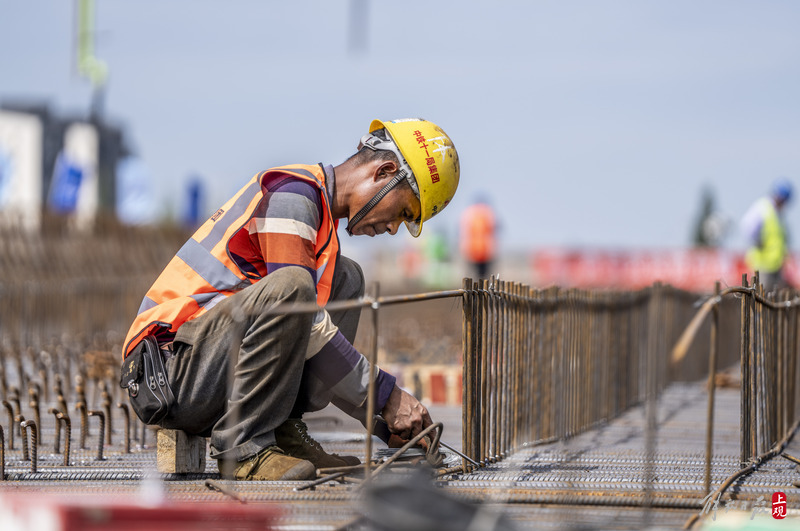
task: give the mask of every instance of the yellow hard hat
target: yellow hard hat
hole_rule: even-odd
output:
[[[419,220],[405,223],[409,231],[415,238],[420,235],[423,223],[441,211],[452,199],[458,186],[460,171],[458,154],[451,139],[439,126],[423,119],[400,119],[391,121],[373,120],[369,128],[370,133],[382,128],[386,130],[402,155],[401,166],[405,161],[412,174],[408,179],[421,204],[421,216]]]

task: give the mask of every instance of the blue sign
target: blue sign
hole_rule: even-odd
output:
[[[84,172],[82,168],[67,157],[62,152],[58,157],[56,163],[48,201],[51,210],[61,214],[66,214],[74,212],[77,208],[78,196],[83,178]]]
[[[13,176],[13,160],[9,154],[0,148],[0,207],[4,206],[7,202]]]

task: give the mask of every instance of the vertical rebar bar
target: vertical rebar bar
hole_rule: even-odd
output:
[[[65,426],[64,431],[65,442],[63,466],[69,466],[70,458],[71,434],[71,421],[69,416],[61,412],[57,412],[56,415],[57,421],[57,425],[59,422],[63,422]]]
[[[490,454],[493,462],[497,462],[501,458],[503,441],[502,437],[503,433],[502,426],[503,421],[502,408],[503,393],[502,376],[502,359],[504,358],[505,340],[503,321],[504,316],[502,291],[505,283],[496,276],[494,278],[493,303],[493,332],[492,336],[494,340],[492,351],[492,383],[489,394],[492,398],[492,449]]]
[[[779,319],[779,337],[780,355],[778,359],[777,371],[779,386],[777,393],[778,401],[778,409],[780,416],[779,420],[777,438],[782,438],[792,423],[792,419],[789,415],[789,397],[791,396],[789,390],[789,369],[791,357],[791,352],[788,347],[790,330],[789,327],[791,308],[781,312]],[[789,303],[790,295],[787,290],[782,293],[782,298],[785,303]]]
[[[58,419],[59,410],[55,408],[49,408],[48,412],[53,415],[56,420],[55,425],[55,431],[53,448],[53,452],[57,454],[60,453],[60,437],[61,425]]]
[[[45,368],[39,369],[39,377],[42,382],[42,387],[38,394],[42,397],[44,402],[46,403],[50,401],[48,382],[49,384],[48,372]]]
[[[511,369],[511,389],[510,393],[512,402],[510,417],[514,420],[511,439],[512,443],[512,451],[516,451],[522,441],[522,433],[524,429],[522,422],[522,410],[521,401],[524,397],[525,388],[522,384],[521,378],[523,371],[523,364],[522,364],[524,345],[524,339],[526,335],[526,329],[523,322],[522,307],[523,285],[517,283],[513,294],[515,298],[512,301],[512,305],[515,324],[515,338],[513,362]]]
[[[4,398],[8,392],[8,388],[5,367],[3,363],[0,363],[0,393]]]
[[[750,444],[750,387],[750,361],[749,357],[750,351],[749,345],[750,339],[749,316],[750,300],[746,294],[742,294],[741,304],[740,357],[741,384],[740,413],[740,467],[746,466],[751,455]],[[748,288],[747,274],[742,275],[742,288]]]
[[[647,317],[648,323],[646,356],[644,365],[645,393],[646,400],[645,405],[646,426],[645,441],[645,460],[644,508],[645,506],[643,528],[649,527],[654,490],[653,486],[655,479],[655,457],[656,447],[658,379],[660,351],[662,344],[661,332],[663,328],[662,298],[663,294],[661,283],[656,282],[652,288]]]
[[[0,481],[5,481],[5,444],[4,431],[1,425],[0,428]]]
[[[797,411],[797,402],[799,397],[797,392],[798,370],[800,366],[798,362],[798,356],[794,353],[798,352],[798,329],[800,325],[799,313],[795,304],[787,313],[787,325],[786,327],[788,332],[787,351],[790,355],[787,370],[787,415],[789,423],[784,430],[784,435],[789,429]]]
[[[495,384],[496,373],[495,362],[498,341],[496,321],[497,317],[497,303],[495,279],[493,275],[488,279],[487,290],[487,318],[486,325],[487,329],[486,336],[487,341],[484,361],[486,368],[484,407],[486,411],[485,434],[486,446],[484,456],[488,463],[495,463],[495,425],[496,419],[494,390],[496,389]]]
[[[765,320],[765,309],[761,301],[754,297],[754,317],[753,321],[754,333],[754,350],[753,354],[754,368],[754,393],[753,410],[756,421],[754,434],[755,438],[753,459],[765,451],[766,421],[765,411],[763,407],[765,388],[764,384],[765,370],[764,357],[765,359],[766,337],[764,324]],[[758,273],[755,277],[755,286],[756,294],[763,295],[763,287],[760,283]]]
[[[471,279],[465,277],[462,281],[462,288],[465,292],[462,296],[462,449],[466,455],[477,461],[480,457],[475,455],[470,447],[474,412],[473,405],[474,383],[474,330],[473,323],[474,317],[472,285]],[[468,463],[467,459],[462,459],[462,469],[467,470]]]
[[[37,388],[31,385],[28,390],[30,399],[29,404],[34,414],[34,419],[33,419],[37,426],[41,426],[41,417],[39,403],[39,392]],[[38,447],[39,442],[37,437],[36,442]]]
[[[29,453],[28,449],[27,436],[24,432],[24,428],[22,427],[22,423],[26,421],[25,417],[22,415],[16,415],[14,418],[14,423],[12,426],[12,430],[15,426],[19,430],[22,447],[22,453],[24,462],[25,461],[29,460]]]
[[[544,329],[541,363],[543,367],[545,376],[543,386],[545,419],[543,423],[542,439],[546,439],[556,436],[557,402],[555,396],[557,385],[557,372],[555,340],[558,336],[555,331],[558,324],[558,307],[557,300],[559,291],[559,287],[553,286],[544,293],[546,309],[545,316],[542,322]]]
[[[99,418],[99,428],[98,439],[97,460],[100,461],[104,460],[103,453],[104,439],[105,433],[105,416],[102,411],[92,410],[93,411],[88,411],[87,416],[90,417],[95,416]]]
[[[750,380],[749,385],[750,401],[748,405],[750,412],[750,439],[751,453],[748,457],[748,461],[757,458],[758,452],[758,430],[759,418],[757,406],[758,396],[758,315],[757,313],[758,307],[755,297],[749,297],[748,320],[748,334],[749,339],[748,346],[749,351],[748,353]],[[758,272],[754,278],[753,288],[756,293],[758,288]]]
[[[140,422],[141,427],[140,444],[142,448],[146,447],[147,426],[144,422]]]
[[[81,374],[77,374],[75,378],[75,383],[76,403],[83,403],[88,410],[88,405],[87,398],[85,392],[85,379]]]
[[[521,356],[522,367],[518,379],[522,397],[519,405],[521,409],[520,413],[523,419],[523,429],[517,442],[518,447],[526,442],[535,440],[534,423],[531,415],[539,405],[535,398],[538,390],[538,382],[535,378],[532,366],[535,358],[535,340],[537,329],[534,317],[534,289],[530,286],[526,286],[523,290],[525,301],[521,308],[522,314],[524,335]]]
[[[7,399],[12,403],[15,417],[22,415],[20,398],[19,391],[16,387],[11,387],[11,396]]]
[[[123,403],[119,402],[115,406],[123,411],[124,429],[124,453],[130,453],[131,428],[130,415],[128,405]]]
[[[59,411],[60,411],[66,415],[68,415],[69,411],[68,406],[63,394],[58,392],[57,397],[58,407]]]
[[[481,328],[480,337],[478,368],[480,380],[477,392],[478,408],[477,414],[478,420],[478,442],[479,452],[478,450],[479,461],[483,464],[487,464],[488,450],[487,432],[489,415],[487,402],[488,386],[488,373],[487,354],[489,341],[488,337],[489,306],[488,279],[480,279],[480,305],[479,320]]]
[[[63,400],[63,379],[60,373],[55,373],[53,380],[53,390],[54,394],[59,400]]]
[[[28,445],[27,440],[27,429],[30,428],[31,432],[30,456],[31,464],[31,472],[35,474],[37,472],[38,464],[38,433],[37,424],[32,420],[25,420],[20,423],[20,427],[22,431],[24,454],[23,460],[27,460],[27,449]]]
[[[79,412],[80,424],[79,449],[85,449],[88,436],[88,412],[86,404],[84,401],[79,401],[76,405],[76,410]]]
[[[14,422],[15,416],[12,405],[6,400],[2,400],[2,406],[6,409],[8,417],[9,433],[9,450],[12,451],[14,450],[14,434],[16,430],[14,428]]]
[[[712,310],[712,320],[710,334],[710,347],[708,367],[709,372],[707,385],[708,391],[707,421],[706,440],[706,458],[705,469],[704,492],[706,495],[710,493],[711,473],[711,468],[713,449],[714,416],[717,362],[717,337],[719,322],[719,310],[716,304]],[[720,290],[720,283],[716,281],[715,288],[715,296],[719,298]]]
[[[365,461],[364,465],[365,481],[369,481],[371,469],[372,449],[372,427],[374,422],[375,396],[375,368],[377,363],[378,349],[379,322],[378,319],[379,305],[378,301],[379,293],[379,285],[376,281],[372,286],[373,296],[373,301],[371,305],[371,310],[373,330],[372,347],[369,354],[369,376],[366,410],[366,417],[367,435],[365,445]]]
[[[106,423],[105,429],[106,445],[111,446],[112,444],[112,423],[111,398],[108,392],[106,383],[104,380],[101,384],[101,404],[105,415]]]
[[[496,413],[498,421],[495,427],[495,438],[496,442],[494,456],[498,460],[505,458],[507,428],[505,412],[507,387],[505,383],[506,369],[506,364],[508,356],[508,336],[509,332],[507,318],[506,289],[507,283],[498,279],[497,310],[497,335],[498,345],[495,363],[495,381]]]

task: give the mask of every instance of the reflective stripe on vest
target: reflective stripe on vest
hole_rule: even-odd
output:
[[[231,258],[229,251],[230,240],[250,222],[264,197],[265,190],[271,181],[288,174],[314,184],[320,191],[322,202],[322,217],[315,241],[317,302],[322,306],[330,299],[336,260],[339,248],[335,222],[332,217],[326,191],[324,170],[318,165],[312,166],[303,165],[274,168],[256,175],[243,188],[204,223],[176,254],[151,287],[142,301],[138,314],[128,333],[124,345],[123,356],[127,356],[144,336],[163,326],[174,333],[182,324],[203,314],[225,298],[256,282],[261,278],[254,270],[243,270]]]

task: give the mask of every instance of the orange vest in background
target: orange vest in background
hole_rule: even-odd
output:
[[[145,336],[162,328],[174,333],[182,324],[203,314],[223,299],[253,284],[262,278],[254,262],[240,266],[231,259],[230,251],[241,257],[253,253],[237,252],[236,245],[244,245],[248,238],[234,238],[241,230],[248,232],[248,224],[255,214],[269,184],[279,178],[284,178],[287,174],[314,184],[320,191],[323,215],[315,244],[318,305],[323,305],[329,301],[339,245],[335,221],[332,216],[325,186],[325,171],[318,165],[294,165],[270,169],[255,176],[233,197],[203,224],[178,252],[162,272],[145,296],[123,345],[123,357],[127,356]]]
[[[494,214],[490,206],[480,203],[469,206],[464,212],[461,219],[461,250],[466,259],[475,263],[482,263],[492,261],[496,248],[495,234],[496,224]]]

